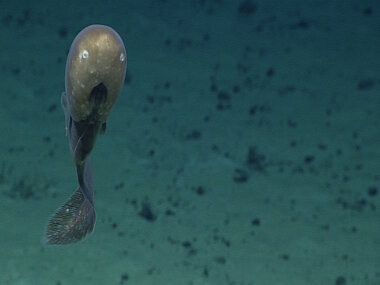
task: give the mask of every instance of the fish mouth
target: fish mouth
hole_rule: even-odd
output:
[[[101,114],[99,113],[100,109],[104,106],[107,101],[108,93],[107,87],[101,82],[94,87],[93,87],[89,96],[89,100],[91,103],[92,107],[90,115],[89,115],[87,120],[92,123],[96,122],[100,120]]]
[[[97,84],[91,91],[89,98],[94,104],[94,106],[98,106],[106,102],[107,98],[108,91],[106,86],[101,82],[102,83]]]

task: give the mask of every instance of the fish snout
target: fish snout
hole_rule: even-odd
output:
[[[65,80],[66,92],[71,115],[75,121],[85,120],[90,117],[101,122],[105,122],[120,93],[124,82],[127,64],[126,50],[123,42],[120,36],[112,28],[102,25],[92,25],[82,30],[76,37],[72,44],[67,59]]]

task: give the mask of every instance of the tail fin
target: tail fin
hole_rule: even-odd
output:
[[[48,224],[44,239],[46,244],[56,245],[73,243],[82,240],[85,236],[93,231],[95,223],[95,212],[93,204],[85,197],[80,187],[76,191],[66,203],[60,207],[50,220]]]

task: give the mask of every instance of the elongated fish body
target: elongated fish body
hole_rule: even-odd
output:
[[[78,183],[78,188],[67,202],[59,208],[49,221],[44,239],[47,244],[67,244],[76,242],[84,238],[93,231],[95,223],[94,194],[90,161],[90,155],[99,134],[104,133],[106,126],[106,120],[120,93],[125,77],[127,60],[125,47],[121,38],[112,28],[102,25],[91,25],[82,30],[73,41],[67,58],[65,78],[65,91],[61,96],[61,101],[65,115],[66,129],[72,156],[76,168]]]

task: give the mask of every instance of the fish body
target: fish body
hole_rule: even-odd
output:
[[[94,194],[90,156],[95,145],[98,135],[105,132],[106,120],[120,93],[125,78],[126,68],[126,51],[122,39],[112,28],[102,25],[91,25],[81,31],[73,41],[67,58],[65,78],[65,91],[61,96],[61,102],[65,115],[66,133],[68,137],[71,152],[77,173],[78,187],[67,202],[61,206],[49,221],[44,238],[46,244],[70,244],[81,240],[94,230],[95,220]]]

